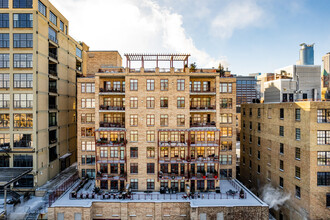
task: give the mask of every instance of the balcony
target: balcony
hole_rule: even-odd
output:
[[[55,109],[57,109],[57,105],[55,104],[49,104],[49,109],[57,110]]]
[[[105,88],[104,90],[104,88],[100,88],[100,95],[104,95],[117,94],[125,93],[125,88],[117,88],[109,89]]]
[[[159,141],[159,146],[164,147],[176,147],[187,146],[188,144],[188,142],[186,141]]]
[[[121,164],[125,163],[125,159],[123,158],[116,157],[118,158],[103,157],[97,156],[96,159],[96,163],[106,164],[117,163],[121,163]],[[118,151],[119,153],[119,150]]]
[[[211,111],[216,111],[216,106],[214,105],[200,105],[196,106],[190,106],[190,111],[198,112]]]
[[[49,144],[53,144],[57,143],[57,138],[51,137],[49,137]]]
[[[53,86],[49,86],[49,92],[52,93],[57,93],[57,88]]]
[[[190,94],[195,95],[216,95],[216,88],[199,89],[198,89],[194,88],[190,90]]]
[[[180,163],[186,161],[187,161],[185,157],[186,156],[179,156],[181,157],[177,156],[179,157],[159,157],[159,163],[175,163],[173,164]]]
[[[191,142],[191,146],[219,146],[219,140],[210,140],[200,141],[192,140]]]
[[[99,139],[96,141],[96,145],[99,146],[124,146],[126,145],[126,141],[124,139],[112,141],[105,139]]]
[[[53,59],[57,60],[57,55],[54,53],[50,51],[49,52],[49,57],[53,58]]]
[[[194,157],[188,158],[188,161],[193,162],[201,162],[205,163],[212,162],[218,162],[219,160],[219,156],[215,155],[207,155],[209,156],[203,155],[199,155],[198,157]]]
[[[158,174],[158,178],[161,179],[165,180],[168,179],[173,180],[177,180],[188,179],[188,175],[187,173],[183,174],[175,173],[163,173],[161,170]]]
[[[96,176],[96,179],[99,180],[125,180],[127,175],[126,173],[119,174],[107,173],[98,172]]]
[[[104,112],[115,111],[125,111],[125,107],[123,106],[114,106],[100,105],[100,112]]]
[[[219,175],[218,175],[217,171],[215,171],[211,173],[206,173],[205,171],[203,172],[199,172],[195,173],[191,172],[189,174],[189,178],[192,180],[214,180],[219,179]]]
[[[216,122],[212,121],[213,122],[203,122],[205,123],[201,122],[198,122],[190,123],[190,127],[216,127]]]
[[[100,122],[100,127],[108,127],[121,128],[125,128],[125,123],[118,123],[104,122]]]

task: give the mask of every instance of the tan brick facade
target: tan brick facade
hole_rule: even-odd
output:
[[[261,195],[262,187],[269,183],[278,188],[285,193],[291,194],[290,199],[278,210],[273,212],[277,219],[325,219],[329,219],[330,213],[326,200],[330,187],[324,181],[321,174],[330,172],[329,164],[322,159],[322,154],[329,151],[329,143],[326,137],[322,137],[324,131],[330,131],[330,126],[326,114],[321,112],[324,110],[329,111],[330,105],[328,102],[298,102],[294,103],[260,104],[246,104],[242,105],[241,152],[240,162],[241,172],[240,177],[241,181],[255,193]],[[284,179],[281,187],[280,178]]]

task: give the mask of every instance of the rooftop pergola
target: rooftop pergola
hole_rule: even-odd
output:
[[[187,65],[188,67],[188,57],[191,55],[189,54],[125,54],[126,60],[126,67],[131,68],[131,62],[134,61],[140,61],[142,65],[141,66],[143,69],[144,67],[144,62],[147,61],[152,61],[156,62],[156,68],[160,67],[159,66],[159,62],[162,61],[166,61],[170,62],[170,66],[171,68],[174,67],[174,63],[175,61],[179,61],[183,62],[183,68]]]

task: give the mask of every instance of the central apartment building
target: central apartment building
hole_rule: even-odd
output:
[[[78,78],[78,116],[78,168],[81,176],[95,177],[97,186],[102,189],[123,190],[128,182],[133,191],[158,191],[163,187],[168,187],[175,191],[196,190],[213,190],[219,186],[220,180],[236,176],[236,158],[235,154],[236,138],[235,120],[236,116],[236,80],[228,72],[222,77],[213,69],[194,70],[190,71],[187,67],[189,55],[175,54],[156,55],[134,54],[126,54],[127,68],[121,68],[122,59],[118,52],[113,51],[107,52],[89,51],[87,57],[87,77]],[[156,68],[148,69],[143,67],[145,61],[152,61],[156,62]],[[162,69],[157,66],[160,61],[171,63],[169,69]],[[138,69],[129,68],[134,60],[142,63],[142,67]],[[185,68],[177,69],[172,66],[175,61],[182,61]]]

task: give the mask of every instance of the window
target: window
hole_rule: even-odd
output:
[[[300,148],[297,148],[296,146],[295,151],[295,158],[296,160],[300,160],[301,159],[301,155]]]
[[[280,110],[280,119],[284,119],[284,109],[282,107]]]
[[[22,188],[26,187],[31,188],[34,186],[34,178],[33,174],[28,174],[24,176],[12,185],[14,185],[14,188],[18,187],[18,188],[22,187]]]
[[[81,83],[81,93],[95,93],[95,84],[93,83]]]
[[[84,124],[90,123],[94,124],[95,120],[95,114],[93,113],[84,113],[82,114],[81,115],[81,123]]]
[[[161,115],[160,116],[160,126],[168,126],[168,115],[166,114],[167,115],[163,114]]]
[[[283,188],[284,186],[284,179],[281,177],[279,177],[279,184],[280,188]]]
[[[131,163],[130,166],[130,173],[133,174],[138,174],[138,164],[136,163]]]
[[[138,148],[136,147],[131,147],[130,150],[130,157],[133,158],[138,158]]]
[[[149,115],[148,113],[147,118],[147,126],[154,126],[155,124],[155,115]]]
[[[285,127],[281,126],[279,128],[279,134],[280,136],[284,136],[284,128]]]
[[[252,116],[252,108],[250,108],[249,111],[249,116]]]
[[[232,114],[220,114],[220,123],[225,124],[231,124],[232,122]]]
[[[33,55],[31,54],[14,54],[14,68],[32,68],[33,66]]]
[[[33,86],[33,74],[14,74],[14,88],[32,88]],[[33,99],[33,94],[31,94],[31,95]]]
[[[95,108],[95,99],[81,99],[81,108]]]
[[[296,121],[300,121],[301,119],[301,109],[295,109],[295,119]]]
[[[151,109],[155,108],[155,101],[154,97],[147,97],[147,106],[145,106],[149,109]]]
[[[10,84],[10,79],[9,74],[0,74],[0,88],[9,88]]]
[[[330,207],[330,193],[327,193],[326,196],[326,207]]]
[[[259,164],[257,167],[257,173],[260,174],[260,169],[261,169]]]
[[[284,154],[284,144],[282,143],[280,143],[280,154]]]
[[[267,179],[270,180],[271,180],[271,171],[268,170],[267,173]]]
[[[220,101],[220,108],[227,109],[231,109],[232,107],[232,98],[221,98]]]
[[[10,98],[10,94],[0,94],[0,108],[9,108],[10,102],[9,104]]]
[[[0,114],[0,128],[9,128],[10,124],[10,121],[9,114]]]
[[[48,35],[50,40],[56,43],[58,43],[57,37],[57,33],[53,28],[49,27],[49,34]],[[56,56],[55,54],[54,56]]]
[[[153,163],[147,163],[147,173],[150,174],[154,174],[155,172],[155,164]]]
[[[49,16],[49,20],[55,25],[57,25],[57,17],[52,11],[48,12],[50,13]]]
[[[9,148],[10,146],[10,135],[8,134],[0,134],[0,148]],[[0,157],[0,161],[2,159],[1,155]],[[1,164],[0,166],[1,168]]]
[[[261,131],[261,125],[262,124],[258,123],[258,131]]]
[[[232,83],[220,83],[220,93],[232,93]]]
[[[147,142],[154,142],[155,140],[155,132],[153,131],[147,131]]]
[[[147,189],[149,190],[153,190],[154,188],[154,179],[147,179]]]
[[[177,108],[185,108],[185,97],[177,97]]]
[[[138,98],[136,97],[130,97],[130,108],[133,109],[137,109],[138,107]]]
[[[330,186],[330,172],[317,172],[317,185],[320,186]]]
[[[33,0],[13,0],[13,8],[32,8],[33,4]]]
[[[168,79],[161,79],[160,82],[160,88],[161,86],[160,90],[163,91],[168,91]]]
[[[130,126],[138,126],[138,115],[130,115]]]
[[[295,166],[295,177],[299,179],[301,178],[301,172],[300,167]]]
[[[130,90],[133,91],[137,91],[138,89],[138,80],[136,79],[131,79],[130,82]]]
[[[232,151],[232,142],[230,141],[221,141],[221,151]]]
[[[9,26],[9,14],[7,13],[1,13],[0,16],[0,28],[8,28]]]
[[[9,167],[9,158],[11,157],[7,156],[2,156],[4,155],[0,156],[0,167]]]
[[[0,54],[0,68],[8,68],[10,67],[9,58],[9,54]]]
[[[17,128],[32,128],[33,126],[33,114],[14,114],[14,127]]]
[[[301,197],[301,191],[299,186],[295,186],[295,196],[300,199]]]
[[[161,97],[160,100],[160,107],[163,108],[168,108],[168,98],[166,97]]]
[[[82,148],[81,146],[82,151],[95,151],[95,142],[93,141],[94,142],[90,141],[82,141]]]
[[[185,116],[181,114],[180,114],[178,115],[177,116],[177,126],[180,127],[185,126]]]
[[[58,155],[57,154],[57,147],[55,146],[50,148],[49,149],[49,162],[51,162],[57,159]]]
[[[33,26],[33,14],[13,14],[13,22],[14,28],[32,28]]]
[[[220,127],[221,133],[221,137],[232,137],[232,128],[222,127],[221,129]]]
[[[317,144],[320,145],[329,145],[330,143],[330,131],[317,131]]]
[[[9,7],[8,0],[0,0],[0,8],[8,8]]]
[[[14,155],[13,158],[14,156],[13,167],[33,167],[33,156],[31,155]]]
[[[95,128],[93,127],[82,127],[81,130],[81,136],[84,137],[94,137],[95,135]]]
[[[147,82],[147,91],[154,91],[155,87],[154,84],[154,80],[152,80],[148,79]]]
[[[317,114],[317,122],[320,123],[330,123],[330,109],[318,109]]]
[[[300,128],[296,128],[295,135],[296,140],[300,140],[301,136],[301,132]]]
[[[131,179],[130,181],[131,189],[134,190],[138,190],[138,179]]]
[[[56,112],[54,113],[49,113],[49,124],[50,128],[52,126],[57,126],[57,113]]]
[[[38,9],[40,13],[46,17],[46,6],[40,1],[38,1]]]
[[[257,157],[260,161],[260,157],[261,155],[259,149],[257,153]]]
[[[82,58],[82,50],[76,47],[76,55],[77,57]],[[62,22],[61,21],[61,23],[62,23]],[[62,29],[62,31],[63,31],[63,30]]]
[[[154,158],[155,156],[155,148],[153,147],[147,147],[147,158]]]
[[[14,108],[32,108],[33,106],[33,94],[14,94]]]
[[[137,142],[138,140],[138,131],[131,131],[130,134],[130,141],[133,142]]]
[[[9,34],[3,33],[1,33],[0,36],[0,48],[9,48],[10,43],[9,40]]]
[[[280,170],[283,171],[284,169],[284,164],[283,160],[280,160],[280,164],[279,167],[280,165]]]
[[[76,48],[76,54],[78,57],[82,58],[81,53],[81,51],[79,48]],[[60,29],[63,33],[64,31],[64,24],[61,20],[60,22]],[[79,52],[78,51],[80,51],[80,54]],[[77,51],[78,53],[77,55]],[[81,56],[78,56],[79,55]]]
[[[261,117],[261,109],[259,107],[257,110],[257,116],[260,117]]]
[[[184,91],[185,89],[185,80],[184,79],[180,79],[178,80],[177,81],[177,91]]]
[[[325,151],[321,152],[318,152],[318,158],[317,156],[318,166],[330,166],[330,151]]]

